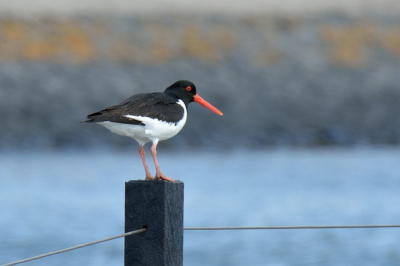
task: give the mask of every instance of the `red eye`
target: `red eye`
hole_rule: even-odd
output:
[[[188,92],[192,90],[192,87],[191,86],[187,86],[186,88],[186,92],[187,90]]]

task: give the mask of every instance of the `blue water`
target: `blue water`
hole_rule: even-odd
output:
[[[222,226],[280,226],[303,225],[384,224],[400,224],[400,149],[388,148],[358,148],[354,149],[332,149],[237,151],[229,153],[207,152],[168,152],[159,150],[159,159],[162,169],[167,175],[185,182],[185,227]],[[41,153],[0,153],[0,264],[124,233],[124,181],[144,177],[139,155],[134,149],[132,153],[104,151]],[[400,265],[400,229],[335,229],[329,230],[226,231],[186,231],[184,237],[184,266],[301,265]],[[25,265],[75,265],[95,266],[123,265],[123,238],[105,243],[32,262]]]

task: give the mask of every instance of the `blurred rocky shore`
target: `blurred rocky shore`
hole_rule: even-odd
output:
[[[400,140],[400,19],[382,16],[358,17],[333,13],[319,16],[299,17],[259,15],[233,16],[202,15],[126,16],[52,17],[28,18],[0,17],[0,149],[41,149],[109,147],[135,147],[134,140],[115,135],[98,126],[79,123],[89,113],[120,102],[134,93],[160,91],[178,79],[188,79],[195,83],[201,96],[225,113],[221,118],[193,103],[189,106],[189,121],[181,134],[162,145],[171,147],[175,145],[221,147],[308,146],[335,145],[398,145]]]

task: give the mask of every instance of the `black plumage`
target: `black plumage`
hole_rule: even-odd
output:
[[[109,107],[97,112],[88,115],[86,122],[114,122],[127,124],[144,125],[141,121],[125,117],[125,115],[130,115],[147,117],[175,124],[181,120],[185,111],[182,106],[178,104],[179,98],[171,94],[163,92],[165,93],[160,93],[138,94],[130,97],[119,104]]]

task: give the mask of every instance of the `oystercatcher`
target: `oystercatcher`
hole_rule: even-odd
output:
[[[185,80],[179,80],[164,90],[164,92],[140,94],[134,95],[125,100],[119,104],[88,115],[86,122],[99,124],[105,127],[114,133],[133,138],[139,143],[139,151],[144,167],[146,174],[146,180],[151,180],[156,179],[161,180],[165,180],[173,182],[173,180],[162,173],[159,166],[156,155],[156,148],[159,141],[165,140],[174,136],[182,129],[186,122],[187,116],[187,108],[188,104],[194,101],[200,104],[218,114],[223,115],[219,110],[200,97],[196,92],[196,87],[192,82]],[[156,174],[154,178],[150,172],[145,159],[145,152],[143,147],[147,142],[152,142],[151,153],[156,169]]]

